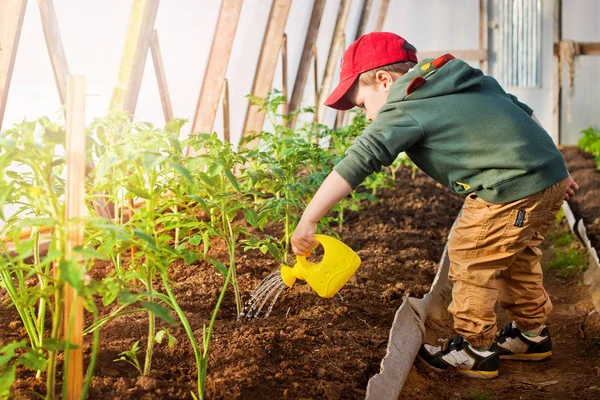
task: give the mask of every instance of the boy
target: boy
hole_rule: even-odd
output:
[[[550,334],[544,323],[552,308],[548,295],[543,287],[539,245],[550,228],[563,202],[579,188],[567,171],[561,155],[548,134],[539,124],[530,108],[505,92],[494,79],[448,54],[435,60],[417,61],[416,49],[393,33],[377,32],[362,36],[344,52],[339,84],[324,104],[340,111],[356,106],[365,110],[367,119],[373,121],[346,152],[346,156],[326,179],[305,210],[291,240],[293,252],[302,256],[318,245],[314,237],[317,222],[339,201],[350,193],[371,173],[391,164],[400,152],[405,151],[415,164],[434,179],[466,197],[461,215],[449,240],[450,278],[453,282],[452,302],[448,309],[453,317],[456,337],[442,341],[442,347],[423,345],[418,356],[426,365],[437,370],[457,369],[470,377],[491,378],[497,376],[500,359],[541,360],[551,355]],[[497,299],[514,321],[497,332],[494,308]]]

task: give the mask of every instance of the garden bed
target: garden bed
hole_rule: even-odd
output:
[[[379,204],[370,204],[362,212],[348,212],[341,239],[360,254],[362,265],[348,284],[332,299],[321,299],[302,281],[283,293],[269,317],[250,322],[237,322],[233,295],[229,290],[220,311],[211,342],[207,384],[207,397],[213,399],[228,398],[261,399],[300,398],[364,399],[368,379],[377,372],[385,352],[393,317],[404,296],[422,297],[430,288],[451,226],[462,204],[461,198],[419,172],[413,181],[410,168],[404,166],[398,171],[395,188],[378,191]],[[141,362],[147,331],[147,318],[144,312],[120,317],[103,327],[101,333],[102,344],[89,398],[109,396],[116,399],[146,398],[150,399],[174,399],[189,398],[196,385],[196,368],[193,354],[182,328],[168,327],[178,341],[172,349],[163,344],[156,345],[151,375],[142,379],[128,363],[112,361],[139,339],[142,349],[138,355]],[[196,337],[201,337],[203,324],[207,325],[223,281],[222,275],[207,263],[199,262],[189,265],[177,262],[169,267],[179,305],[187,315]],[[235,255],[242,300],[247,301],[262,279],[280,266],[270,256],[254,251]],[[26,337],[15,311],[1,308],[0,323],[12,329],[0,331],[0,342]],[[31,371],[20,369],[15,389],[26,397],[28,391],[44,392],[44,382],[35,379]],[[214,242],[210,253],[216,258],[226,253],[225,247]],[[98,278],[107,273],[105,264],[98,262],[91,273]],[[103,315],[112,310],[104,309]]]
[[[576,195],[569,200],[569,204],[574,214],[577,219],[582,219],[586,228],[588,237],[593,247],[600,253],[600,175],[593,155],[575,147],[564,147],[560,148],[568,168],[573,178],[578,184],[580,188]]]

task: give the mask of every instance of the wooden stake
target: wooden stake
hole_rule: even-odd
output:
[[[26,8],[27,0],[0,0],[0,129],[1,131],[3,118],[7,102],[8,93],[11,81],[18,46]]]
[[[273,0],[268,21],[254,78],[253,87],[251,93],[256,96],[265,97],[268,93],[271,87],[275,72],[279,52],[281,48],[282,40],[289,11],[291,4],[291,0]],[[246,117],[242,133],[243,136],[248,132],[261,132],[265,116],[265,113],[249,103],[247,110]],[[257,145],[257,139],[245,145],[251,147]]]
[[[192,127],[192,133],[207,132],[212,131],[222,90],[235,35],[240,15],[242,4],[242,0],[223,0],[221,7],[209,57],[207,68],[203,80],[202,86]]]
[[[228,79],[223,79],[222,97],[221,95],[222,100],[223,122],[223,136],[224,134],[223,140],[226,142],[231,143],[230,134],[230,115],[229,98],[228,83]]]
[[[314,99],[315,105],[313,121],[314,124],[318,124],[319,108],[320,107],[319,100],[319,96],[318,75],[317,52],[316,45],[313,45],[312,51],[313,57],[314,82]]]
[[[310,68],[311,58],[315,59],[315,78],[317,77],[316,62],[316,49],[315,45],[324,8],[325,4],[325,0],[315,0],[314,3],[301,57],[298,70],[293,88],[293,91],[289,103],[289,110],[292,111],[298,110],[300,107]],[[288,127],[293,128],[296,122],[296,117],[288,122]],[[318,101],[318,94],[315,98],[315,102]]]
[[[114,90],[111,104],[111,108],[115,110],[125,110],[132,114],[134,114],[140,89],[152,32],[158,9],[159,0],[134,0],[130,18],[127,36],[120,66],[117,84]]]
[[[282,55],[282,93],[286,99],[283,105],[282,112],[283,116],[287,116],[289,112],[289,107],[288,88],[287,79],[288,75],[287,70],[288,66],[287,51],[287,35],[284,33],[282,40],[281,57]]]
[[[159,44],[157,31],[153,29],[150,39],[150,48],[159,90],[163,111],[165,118],[165,122],[169,122],[174,118],[173,114],[171,101],[168,88],[164,66]]]
[[[354,40],[356,40],[365,33],[366,26],[368,21],[371,9],[372,4],[372,0],[364,0],[363,7],[362,7],[360,19],[357,28]]]
[[[385,19],[389,5],[389,0],[381,0],[380,8],[378,18],[375,27],[374,31],[380,31],[382,30]]]
[[[553,58],[554,80],[553,91],[553,125],[554,139],[558,145],[562,143],[561,130],[562,120],[561,122],[562,103],[561,105],[562,97],[562,80],[560,74],[560,55],[557,51]],[[553,36],[555,47],[562,39],[562,0],[554,0],[554,16],[553,20],[554,38]]]
[[[38,0],[38,4],[40,11],[43,30],[47,48],[53,69],[55,79],[59,93],[60,102],[62,106],[66,103],[67,79],[69,72],[68,65],[61,38],[53,0]]]
[[[66,152],[67,166],[66,191],[66,222],[69,227],[67,234],[67,259],[76,259],[81,269],[80,258],[73,255],[73,249],[77,246],[82,245],[84,232],[82,223],[73,224],[69,221],[84,216],[85,210],[84,196],[85,164],[85,77],[78,75],[68,77],[67,88]],[[78,296],[75,288],[65,282],[64,293],[64,324],[65,340],[69,336],[69,341],[78,348],[69,350],[69,358],[68,369],[64,373],[66,378],[62,385],[67,385],[67,399],[79,399],[81,395],[83,382],[83,314],[82,299]]]
[[[350,8],[350,0],[342,0],[338,14],[329,53],[326,63],[325,71],[320,90],[319,104],[323,104],[326,98],[329,94],[331,88],[336,67],[338,63],[339,56],[341,51],[343,52],[345,44],[345,38],[344,31]],[[318,115],[319,116],[318,121],[322,123],[325,111],[325,107],[320,107]]]
[[[487,61],[488,43],[488,15],[487,4],[488,0],[479,0],[479,50],[485,52],[485,59],[480,59],[479,66],[481,70],[485,73],[487,73],[488,65]]]

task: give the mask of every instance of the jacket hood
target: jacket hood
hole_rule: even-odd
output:
[[[480,90],[483,85],[485,75],[478,69],[472,67],[462,60],[454,59],[452,55],[447,54],[437,59],[427,59],[423,60],[392,84],[388,97],[388,102],[407,101],[442,96],[465,91]]]

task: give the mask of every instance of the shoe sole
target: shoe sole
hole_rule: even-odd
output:
[[[506,360],[529,361],[541,361],[546,359],[552,355],[552,351],[550,351],[543,353],[521,354],[504,355],[500,355],[500,360]]]
[[[468,370],[464,370],[456,369],[457,372],[466,376],[470,378],[481,379],[492,379],[498,377],[498,371],[484,371]],[[426,367],[437,372],[443,373],[448,372],[448,369],[443,369],[437,368],[433,366],[428,363],[421,357],[417,354],[417,359]]]

